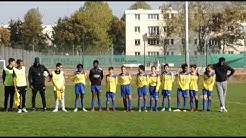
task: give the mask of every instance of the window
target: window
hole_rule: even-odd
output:
[[[184,38],[181,40],[181,44],[185,44],[185,40]]]
[[[234,54],[234,51],[228,51],[228,54]]]
[[[169,39],[164,39],[164,44],[168,44],[167,45],[169,44]]]
[[[149,26],[148,29],[149,35],[159,35],[159,26]]]
[[[139,56],[140,54],[140,52],[135,52],[135,56]]]
[[[140,20],[140,14],[135,14],[135,18],[136,20]]]
[[[159,19],[159,14],[148,14],[148,19]]]
[[[168,55],[174,55],[174,52],[173,51],[169,52],[169,51],[165,54]]]
[[[167,32],[168,31],[168,27],[166,26],[164,26],[163,29],[164,32]]]
[[[159,56],[159,52],[148,52],[148,56]]]
[[[135,26],[135,31],[136,33],[140,33],[140,26]]]
[[[172,26],[164,26],[163,29],[164,32],[166,32],[174,30],[174,27]]]
[[[171,51],[171,55],[174,55],[174,53],[175,52]]]
[[[159,45],[159,40],[152,39],[148,39],[148,44],[151,45]]]
[[[209,41],[209,45],[212,46],[217,46],[219,43],[218,39],[210,39]]]
[[[135,45],[140,45],[140,39],[135,39]]]
[[[197,39],[194,39],[194,44],[197,45]]]
[[[174,39],[171,39],[171,45],[174,45]]]

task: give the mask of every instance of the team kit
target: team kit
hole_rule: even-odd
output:
[[[137,88],[137,111],[141,112],[156,111],[173,111],[178,112],[182,111],[184,112],[189,111],[191,112],[198,111],[198,95],[199,91],[198,87],[199,77],[203,76],[202,89],[202,107],[201,111],[211,111],[211,98],[216,76],[214,71],[212,65],[208,65],[205,70],[204,74],[200,75],[198,73],[195,64],[191,64],[189,68],[187,64],[181,64],[181,71],[176,74],[169,70],[169,64],[165,64],[161,66],[161,73],[157,75],[157,70],[156,66],[151,66],[150,74],[145,73],[145,65],[139,65],[135,80],[133,81],[131,75],[125,66],[121,66],[121,73],[116,75],[113,67],[108,67],[108,73],[105,78],[106,84],[105,90],[106,94],[106,111],[116,111],[116,98],[115,94],[117,90],[118,85],[124,108],[124,112],[132,112],[132,88],[131,84],[136,84]],[[46,67],[39,62],[39,58],[36,57],[33,64],[28,71],[28,79],[25,74],[26,70],[22,60],[18,59],[16,62],[12,57],[8,61],[8,65],[4,68],[2,77],[4,85],[4,111],[9,111],[13,110],[13,104],[18,106],[17,113],[28,112],[25,105],[26,101],[27,79],[32,92],[32,107],[31,111],[36,111],[35,102],[36,96],[39,91],[42,99],[43,111],[46,111],[45,84],[45,78],[47,78],[51,81],[53,85],[55,104],[54,110],[51,112],[58,112],[59,106],[60,104],[62,111],[67,112],[65,105],[65,76],[61,62],[56,64],[56,69],[50,73]],[[85,90],[86,84],[86,80],[89,79],[91,83],[91,91],[92,95],[90,112],[95,112],[95,105],[96,99],[98,104],[97,110],[102,112],[102,102],[101,98],[102,90],[102,81],[104,78],[103,70],[99,66],[99,60],[93,60],[93,67],[87,76],[82,64],[78,64],[76,69],[70,79],[74,82],[74,91],[75,95],[74,106],[74,112],[77,112],[79,108],[79,100],[80,102],[82,111],[87,112],[84,101]],[[173,110],[171,103],[171,97],[174,83],[177,83],[177,107]],[[158,98],[161,98],[161,108],[158,107]],[[10,99],[9,106],[8,105],[8,99]],[[188,107],[188,102],[190,106]]]

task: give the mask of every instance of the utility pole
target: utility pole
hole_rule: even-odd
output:
[[[189,43],[188,28],[188,1],[185,1],[185,62],[188,66],[189,68]]]

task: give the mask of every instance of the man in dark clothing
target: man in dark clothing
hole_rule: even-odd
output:
[[[225,64],[225,59],[224,57],[220,57],[218,63],[213,65],[213,68],[215,72],[216,76],[216,86],[219,99],[220,103],[220,110],[218,111],[223,112],[227,112],[227,109],[225,107],[225,103],[227,88],[227,82],[228,78],[234,74],[235,70],[229,66]],[[229,75],[228,73],[227,75],[228,71],[230,71]]]
[[[94,100],[97,95],[98,103],[98,110],[101,111],[102,111],[101,104],[101,99],[100,97],[102,88],[101,83],[101,82],[103,78],[103,71],[102,69],[98,67],[99,62],[98,60],[94,60],[93,63],[93,67],[90,71],[89,74],[89,78],[91,82],[91,90],[92,94],[91,109],[92,113],[94,110]]]
[[[33,66],[31,66],[29,70],[28,77],[29,85],[32,90],[32,110],[34,111],[36,110],[35,105],[35,101],[38,90],[41,96],[43,108],[43,111],[46,111],[46,106],[45,89],[45,80],[44,71],[47,71],[49,74],[50,77],[50,74],[47,68],[43,65],[41,65],[38,57],[36,57],[34,62]]]

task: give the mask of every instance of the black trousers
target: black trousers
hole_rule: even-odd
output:
[[[34,86],[32,90],[32,108],[35,108],[35,102],[37,93],[39,90],[39,92],[41,96],[43,108],[44,110],[46,107],[46,103],[45,90],[45,86],[35,86],[37,87]]]
[[[7,107],[8,103],[8,100],[10,95],[10,99],[9,108],[12,109],[13,108],[14,98],[15,89],[14,86],[5,86],[4,89],[4,109],[7,109],[8,105]]]
[[[25,103],[26,105],[26,98],[27,86],[23,86],[21,87],[17,87],[17,89],[20,95],[21,103],[18,107],[18,109],[21,109],[26,107]]]

